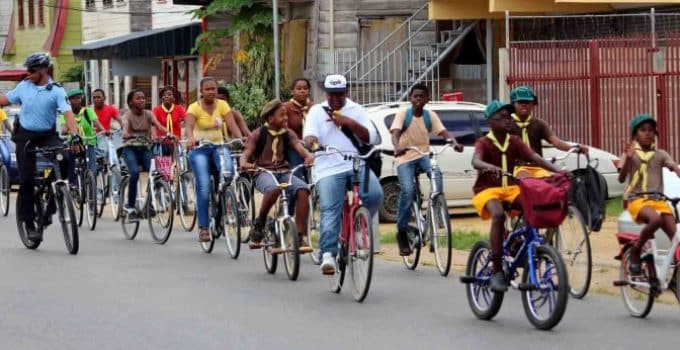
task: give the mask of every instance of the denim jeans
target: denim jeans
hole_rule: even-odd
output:
[[[128,197],[127,206],[134,208],[137,195],[137,186],[140,173],[139,166],[141,165],[144,172],[148,172],[150,167],[151,157],[151,152],[147,146],[128,146],[123,148],[122,155],[128,169],[129,176],[128,191]]]
[[[417,169],[419,169],[430,177],[431,175],[431,168],[430,159],[427,157],[422,157],[420,158],[406,163],[400,164],[397,168],[397,172],[399,181],[400,191],[398,206],[397,225],[397,230],[407,230],[410,213],[411,206],[414,201],[415,185],[415,177]],[[437,171],[435,178],[439,191],[442,191],[442,179],[441,172]]]
[[[189,154],[189,159],[195,179],[196,189],[196,202],[198,213],[198,224],[199,228],[205,228],[209,227],[209,198],[211,190],[210,181],[211,174],[218,174],[220,171],[219,149],[223,151],[228,169],[233,174],[234,169],[230,152],[227,147],[217,146],[206,146],[192,150]]]
[[[319,203],[321,212],[320,233],[320,249],[321,253],[330,252],[334,255],[337,255],[338,242],[338,236],[340,232],[343,207],[343,204],[346,196],[347,186],[351,181],[354,172],[351,170],[342,173],[322,178],[316,184],[319,197]],[[367,171],[363,166],[359,172],[360,188],[360,197],[364,206],[370,211],[372,216],[376,214],[382,201],[383,195],[382,188],[376,176],[370,171],[368,186],[368,191],[364,192],[363,184],[364,180],[364,171]]]

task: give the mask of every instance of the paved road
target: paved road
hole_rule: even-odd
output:
[[[23,248],[17,236],[14,215],[0,219],[0,311],[0,349],[311,349],[411,349],[428,348],[477,349],[492,345],[511,349],[548,347],[552,349],[629,349],[645,347],[666,348],[676,347],[680,322],[680,311],[676,305],[656,305],[649,320],[629,318],[618,297],[591,295],[584,301],[570,300],[565,319],[551,332],[536,331],[524,317],[519,293],[513,292],[507,297],[500,313],[492,322],[480,321],[473,317],[467,305],[463,287],[455,276],[443,279],[431,268],[412,272],[395,263],[378,261],[369,298],[362,304],[355,303],[347,292],[338,295],[328,292],[326,279],[304,258],[299,282],[288,282],[282,269],[274,276],[265,273],[260,252],[244,251],[238,261],[227,259],[220,241],[220,250],[211,255],[202,254],[193,234],[176,231],[165,246],[154,245],[144,225],[136,241],[124,241],[118,225],[106,217],[96,232],[82,231],[80,255],[68,256],[56,225],[50,228],[40,249],[34,252]]]

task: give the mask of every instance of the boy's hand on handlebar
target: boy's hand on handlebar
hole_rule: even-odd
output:
[[[394,152],[395,157],[398,157],[404,155],[408,150],[408,148],[402,147],[396,147],[395,150],[395,154]]]
[[[584,154],[588,154],[589,152],[589,147],[585,145],[579,144],[578,146],[577,144],[578,152]]]
[[[304,161],[304,165],[307,167],[310,167],[314,165],[314,156],[312,155],[308,155],[310,156],[305,157]]]
[[[188,151],[194,148],[196,144],[196,139],[192,136],[187,139],[186,147]]]
[[[499,178],[503,176],[504,170],[499,167],[494,166],[490,166],[482,170],[482,172],[491,174],[496,177]]]
[[[255,169],[255,164],[248,162],[243,162],[245,163],[241,164],[241,169],[244,171],[254,171]]]

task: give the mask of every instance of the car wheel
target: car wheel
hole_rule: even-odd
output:
[[[400,190],[397,178],[390,178],[382,181],[383,196],[383,200],[381,205],[379,209],[379,214],[381,222],[386,222],[393,223],[397,221],[398,203]]]

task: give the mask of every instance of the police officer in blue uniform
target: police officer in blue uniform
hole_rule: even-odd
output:
[[[14,124],[14,131],[12,138],[16,145],[16,156],[19,170],[20,184],[18,198],[18,217],[24,222],[27,232],[28,239],[35,241],[42,241],[42,234],[37,231],[34,224],[34,185],[36,169],[36,154],[27,151],[35,147],[56,146],[64,143],[57,134],[55,126],[57,115],[62,112],[65,116],[67,130],[73,136],[72,140],[76,143],[80,142],[77,132],[76,122],[65,92],[61,85],[53,81],[50,75],[52,64],[49,56],[42,52],[28,56],[24,64],[29,74],[27,78],[21,82],[12,90],[4,94],[0,93],[0,106],[5,106],[11,104],[21,104],[21,109],[18,117]],[[61,174],[65,177],[67,168],[66,161],[60,163]],[[51,214],[49,220],[43,224],[47,225],[51,224]],[[55,208],[50,209],[53,214]]]

